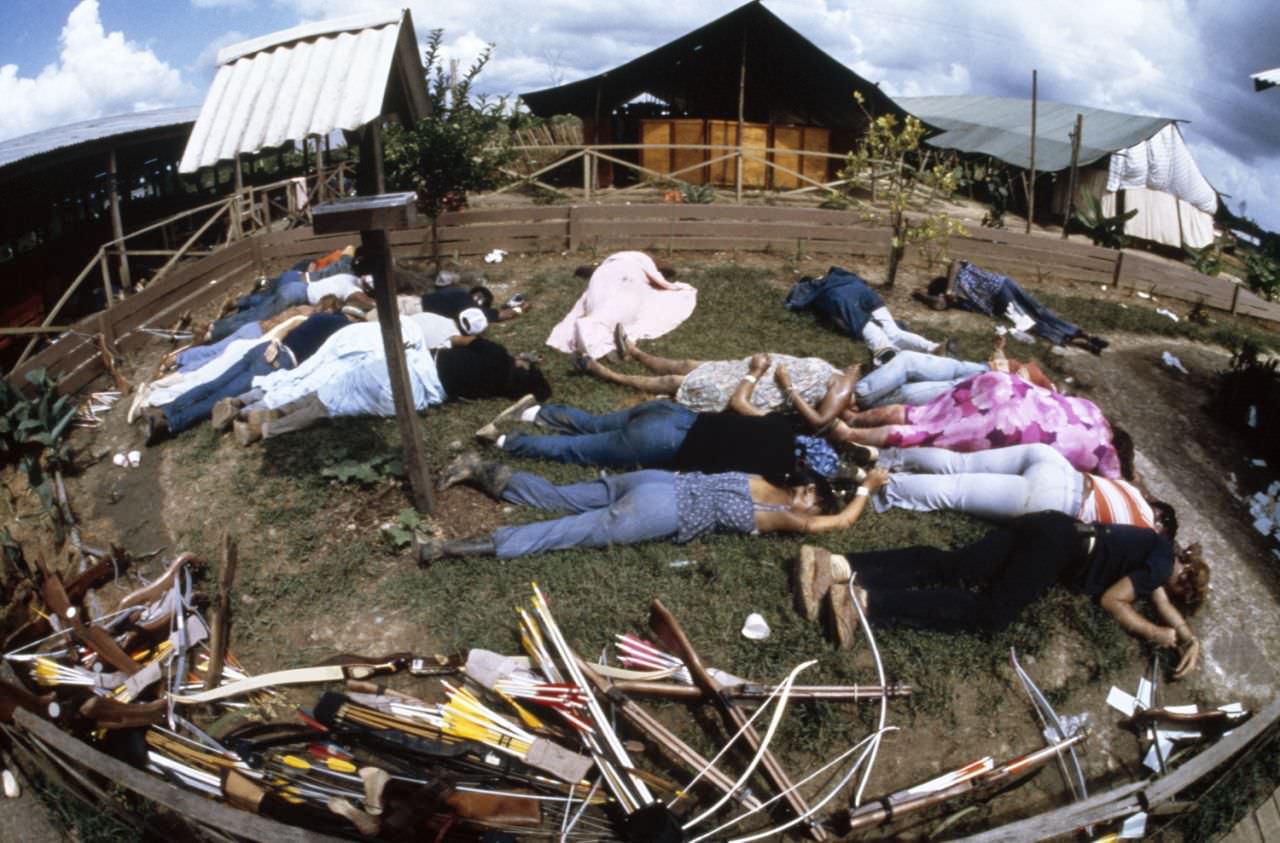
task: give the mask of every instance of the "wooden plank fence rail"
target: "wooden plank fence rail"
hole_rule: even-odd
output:
[[[1167,775],[1147,781],[1126,785],[1059,809],[995,828],[963,839],[964,843],[994,843],[1011,840],[1041,840],[1071,833],[1085,826],[1120,819],[1141,811],[1157,813],[1160,806],[1173,802],[1177,795],[1205,778],[1248,747],[1255,740],[1265,739],[1280,720],[1280,696],[1246,723]]]
[[[457,259],[472,258],[499,247],[518,254],[588,250],[596,256],[618,249],[633,248],[668,254],[678,251],[761,251],[822,257],[845,262],[887,259],[891,235],[887,228],[870,226],[857,211],[758,205],[702,205],[645,203],[629,205],[573,205],[475,209],[443,214],[438,221],[434,245],[430,224],[390,234],[390,244],[396,257]],[[71,326],[71,330],[8,374],[11,381],[20,384],[25,373],[39,366],[66,378],[64,389],[75,391],[92,381],[103,369],[93,337],[106,326],[118,351],[127,352],[141,347],[149,337],[141,328],[171,326],[182,313],[224,296],[255,275],[274,274],[300,260],[349,245],[350,236],[316,236],[308,227],[260,234],[235,241],[202,259],[181,265],[139,293]],[[1119,285],[1165,298],[1280,323],[1280,303],[1268,302],[1224,278],[1206,277],[1185,266],[1159,261],[1139,252],[1109,250],[1083,243],[1009,231],[970,227],[964,236],[951,237],[946,254],[1030,283],[1047,278]],[[921,258],[918,248],[908,252]]]
[[[160,777],[137,769],[78,740],[54,724],[23,709],[15,712],[14,720],[18,731],[35,739],[29,744],[68,773],[77,773],[86,780],[99,779],[111,786],[122,787],[157,806],[163,807],[200,827],[211,829],[221,836],[284,843],[337,843],[345,839],[310,831],[255,815],[170,784]]]

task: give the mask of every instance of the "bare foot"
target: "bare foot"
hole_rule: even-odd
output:
[[[631,359],[631,343],[626,333],[622,323],[616,323],[614,331],[614,338],[616,351],[620,359],[624,361]]]

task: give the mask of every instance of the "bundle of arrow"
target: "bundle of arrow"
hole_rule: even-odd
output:
[[[799,665],[780,683],[764,685],[704,666],[676,619],[655,600],[650,623],[661,645],[632,634],[618,636],[619,666],[585,662],[565,639],[546,596],[534,585],[530,604],[519,611],[523,657],[473,650],[465,656],[339,656],[315,666],[250,677],[229,653],[215,653],[191,585],[195,558],[182,554],[157,581],[122,598],[115,611],[88,623],[80,602],[116,565],[94,567],[69,584],[41,567],[43,608],[6,641],[6,661],[30,687],[0,686],[0,720],[10,721],[17,706],[46,717],[129,762],[197,792],[270,818],[330,834],[397,840],[516,836],[663,841],[776,839],[790,832],[820,840],[990,786],[1053,758],[1080,739],[1079,735],[999,766],[989,758],[858,808],[886,723],[888,700],[910,694],[906,686],[869,686],[804,686],[796,680],[812,662]],[[863,742],[840,750],[813,772],[792,778],[769,750],[789,706],[798,700],[873,701],[880,705],[880,725]],[[705,758],[664,726],[633,698],[653,696],[714,705],[732,738],[711,759]],[[428,678],[415,696],[371,683],[372,678],[401,672]]]

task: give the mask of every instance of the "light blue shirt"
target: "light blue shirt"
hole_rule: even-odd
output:
[[[392,416],[394,411],[380,325],[372,322],[351,325],[334,333],[314,355],[295,369],[277,371],[254,379],[251,386],[265,390],[265,406],[275,409],[314,392],[332,416],[357,415]],[[412,320],[402,317],[400,322],[416,410],[444,401],[445,396],[434,362],[421,330]]]

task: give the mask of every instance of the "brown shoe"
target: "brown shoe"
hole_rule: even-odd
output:
[[[822,604],[832,586],[831,569],[831,554],[822,547],[803,545],[794,568],[795,579],[794,588],[800,609],[805,619],[811,622],[818,620]]]
[[[475,437],[480,440],[494,445],[502,432],[500,425],[513,417],[517,416],[525,410],[535,405],[538,401],[533,394],[527,394],[501,412],[488,423],[476,431]]]
[[[269,409],[262,408],[251,410],[246,416],[246,421],[251,425],[260,426],[270,421],[281,417],[280,411]]]
[[[211,423],[215,431],[224,432],[229,429],[238,416],[242,403],[234,397],[230,397],[219,400],[213,407],[211,414]]]
[[[248,446],[263,438],[263,433],[261,425],[251,424],[244,421],[236,420],[233,425],[233,431],[236,441],[242,446]]]
[[[829,620],[831,629],[831,634],[840,649],[851,649],[856,640],[858,624],[858,619],[856,611],[851,602],[847,585],[840,585],[830,589],[827,595],[830,614]]]

